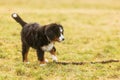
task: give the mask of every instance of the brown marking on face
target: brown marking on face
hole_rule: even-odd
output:
[[[54,37],[53,42],[57,42],[55,41],[60,42],[59,39],[59,37],[55,36],[55,39]]]

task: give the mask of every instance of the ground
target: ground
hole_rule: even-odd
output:
[[[49,52],[48,54],[47,52],[45,57],[49,60],[49,62],[46,66],[42,67],[40,67],[37,60],[36,53],[34,49],[30,49],[29,56],[28,55],[30,63],[31,64],[23,64],[22,62],[21,51],[21,43],[20,36],[21,26],[17,23],[11,18],[11,14],[15,12],[19,14],[25,21],[30,22],[37,22],[41,25],[49,24],[50,23],[54,22],[59,23],[63,25],[65,31],[64,36],[65,34],[65,41],[61,43],[56,43],[55,45],[57,49],[57,54],[59,62],[60,61],[67,61],[71,62],[72,61],[79,62],[83,61],[84,62],[109,60],[112,59],[119,60],[120,58],[120,4],[119,6],[120,0],[51,0],[53,1],[47,0],[4,0],[6,1],[2,0],[0,2],[0,80],[120,80],[120,63],[116,63],[102,64],[98,63],[96,64],[74,65],[59,65],[52,62]]]

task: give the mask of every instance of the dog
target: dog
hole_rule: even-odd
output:
[[[15,21],[19,23],[22,27],[21,34],[22,50],[22,58],[23,62],[28,63],[29,63],[28,58],[27,59],[29,48],[31,47],[35,49],[37,53],[38,60],[41,66],[47,63],[48,62],[47,59],[44,58],[44,54],[47,50],[48,53],[49,51],[52,56],[53,61],[57,61],[56,53],[56,49],[54,45],[56,41],[57,42],[61,42],[64,41],[64,34],[63,36],[64,31],[63,26],[59,24],[53,23],[45,25],[42,26],[37,23],[28,23],[23,20],[17,13],[14,13],[11,15],[14,20],[15,18]]]

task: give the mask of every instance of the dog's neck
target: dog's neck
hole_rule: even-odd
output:
[[[51,43],[55,44],[56,41],[51,41],[47,35],[45,35],[49,43]]]
[[[52,42],[47,35],[45,35],[47,39],[49,42],[50,44]]]
[[[44,26],[44,34],[50,44],[52,42],[48,36],[47,36],[45,32],[46,28],[46,26]]]

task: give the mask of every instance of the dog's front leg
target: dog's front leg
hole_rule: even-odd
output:
[[[56,48],[54,46],[53,49],[50,51],[53,61],[57,62],[55,61],[57,61],[56,52]]]
[[[40,66],[42,66],[46,64],[46,62],[44,58],[44,51],[40,49],[37,49],[37,54],[38,60],[40,64]]]

